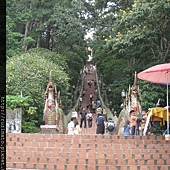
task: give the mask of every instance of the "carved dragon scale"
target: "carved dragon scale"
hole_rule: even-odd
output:
[[[56,85],[53,82],[52,77],[52,73],[51,70],[49,76],[49,80],[44,96],[44,103],[45,101],[44,109],[44,115],[43,120],[44,118],[45,125],[56,125],[60,128],[58,129],[63,129],[63,126],[61,122],[63,122],[62,119],[62,115],[60,113],[61,102],[60,97],[60,91],[57,91]]]

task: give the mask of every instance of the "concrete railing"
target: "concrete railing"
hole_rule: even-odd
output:
[[[97,70],[96,73],[96,79],[98,94],[99,98],[102,104],[102,108],[105,108],[107,113],[107,120],[109,118],[113,118],[111,119],[115,122],[116,126],[117,124],[118,119],[117,116],[114,116],[111,111],[106,105],[103,100],[101,96],[101,93],[99,84]]]
[[[64,132],[66,132],[68,123],[69,123],[72,115],[72,113],[75,107],[78,111],[78,108],[80,100],[79,101],[81,94],[82,96],[83,86],[84,80],[83,73],[81,79],[82,81],[80,91],[80,92],[77,99],[76,98],[76,102],[73,107],[73,109],[72,107],[67,115],[64,115]]]

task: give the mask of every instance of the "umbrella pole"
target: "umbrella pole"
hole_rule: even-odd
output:
[[[168,82],[167,84],[167,133],[169,136],[169,111],[168,98]]]

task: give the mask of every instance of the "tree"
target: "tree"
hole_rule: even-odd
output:
[[[103,79],[105,84],[109,86],[110,80],[105,72],[110,73],[110,77],[114,80],[112,82],[113,86],[120,82],[120,86],[124,87],[128,87],[126,83],[132,84],[134,76],[133,76],[135,71],[139,72],[146,68],[154,65],[158,63],[162,63],[167,62],[170,55],[169,50],[170,35],[169,30],[169,9],[170,7],[168,1],[152,1],[150,2],[146,1],[136,0],[134,1],[120,1],[116,2],[107,1],[98,3],[98,8],[102,9],[102,15],[99,16],[98,21],[98,25],[96,25],[96,31],[93,39],[90,43],[94,56],[94,63],[96,63],[98,68],[103,75]],[[152,87],[151,85],[150,90],[157,90],[161,93],[163,92],[161,89]],[[143,99],[148,101],[145,107],[149,106],[149,99],[145,98]],[[152,95],[155,102],[157,100],[157,96]],[[119,62],[118,68],[112,66],[114,62],[115,66]],[[114,76],[115,71],[117,73],[117,77]],[[141,91],[146,90],[141,87]],[[120,96],[120,92],[115,95]],[[119,72],[119,69],[123,71]],[[114,88],[114,94],[116,91]],[[111,4],[111,7],[108,5]]]
[[[6,71],[6,94],[9,95],[19,95],[22,90],[23,96],[30,96],[30,97],[33,101],[31,105],[33,107],[37,107],[37,111],[35,116],[33,118],[37,121],[38,125],[42,122],[42,115],[44,107],[44,93],[46,89],[46,87],[48,83],[50,70],[52,70],[52,77],[53,81],[56,85],[57,89],[60,90],[61,94],[61,99],[64,103],[65,96],[67,96],[66,92],[65,90],[68,85],[68,83],[69,79],[67,74],[65,73],[63,68],[59,65],[57,65],[48,59],[43,56],[41,56],[37,53],[27,53],[20,56],[14,56],[7,60]],[[48,52],[49,57],[50,56],[50,52]],[[24,115],[27,117],[28,114]]]

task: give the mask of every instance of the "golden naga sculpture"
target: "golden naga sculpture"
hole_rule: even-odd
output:
[[[139,90],[139,85],[137,83],[137,75],[135,71],[134,84],[132,86],[131,90],[129,85],[129,88],[128,95],[126,99],[126,105],[128,108],[129,113],[131,111],[129,110],[134,110],[136,114],[136,116],[139,116],[142,111],[141,104],[142,100],[141,98],[141,94]]]
[[[60,97],[60,92],[57,92],[57,89],[55,85],[52,80],[52,77],[51,72],[50,70],[49,82],[46,89],[44,97],[45,102],[44,111],[44,117],[45,125],[57,125],[59,128],[60,120],[60,108],[61,104]]]
[[[117,127],[116,130],[116,134],[121,135],[123,135],[123,129],[124,131],[123,126],[124,126],[127,119],[129,119],[129,114],[130,110],[134,110],[137,117],[140,117],[140,115],[142,112],[141,101],[142,103],[141,96],[139,89],[139,85],[137,83],[137,76],[135,71],[134,82],[132,86],[131,88],[129,84],[129,89],[127,93],[126,94],[126,98],[124,103],[124,107],[120,113],[118,119]]]

